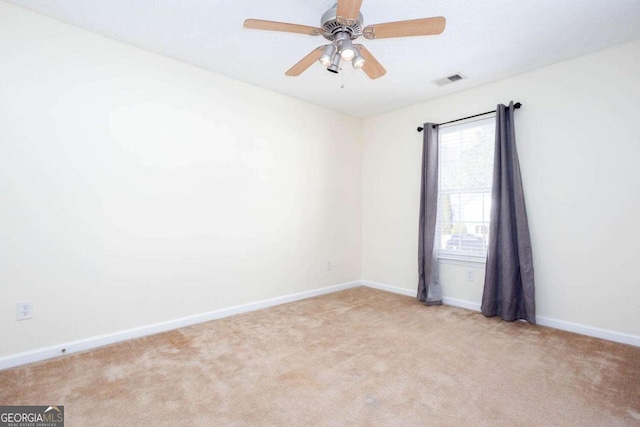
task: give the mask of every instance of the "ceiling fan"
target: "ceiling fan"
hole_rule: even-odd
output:
[[[413,36],[436,35],[444,31],[446,21],[443,16],[392,22],[365,26],[360,8],[363,0],[338,0],[336,4],[321,16],[321,27],[314,27],[303,25],[254,19],[247,19],[244,23],[244,28],[296,33],[317,36],[321,35],[332,43],[314,49],[286,72],[286,76],[298,76],[306,70],[317,60],[332,73],[338,73],[342,61],[350,61],[355,69],[362,69],[372,80],[385,75],[386,70],[362,44],[353,44],[353,40],[361,36],[369,40],[385,38]]]

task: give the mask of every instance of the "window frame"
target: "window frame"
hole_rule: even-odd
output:
[[[444,264],[465,265],[474,267],[486,264],[487,253],[485,251],[482,255],[469,252],[461,252],[452,250],[442,249],[438,246],[436,250],[438,261]],[[441,134],[439,131],[438,136],[438,202],[440,204],[441,194],[467,194],[471,193],[486,194],[487,192],[485,188],[468,189],[465,193],[452,191],[441,192],[441,151],[442,147],[441,140]],[[445,125],[440,127],[440,129],[446,129],[467,126],[475,122],[486,121],[491,120],[495,127],[495,112],[493,114],[481,117],[458,122],[454,124]],[[440,206],[438,206],[438,216],[436,228],[436,239],[442,239],[440,211]],[[488,189],[490,199],[492,195],[492,188]],[[493,142],[493,150],[495,150],[495,142]],[[490,217],[486,222],[490,224]]]

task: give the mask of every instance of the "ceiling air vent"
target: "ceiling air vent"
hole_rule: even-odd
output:
[[[434,81],[435,84],[439,86],[443,86],[463,79],[465,78],[462,74],[458,73],[454,74]]]

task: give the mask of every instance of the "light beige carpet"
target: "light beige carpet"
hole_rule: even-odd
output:
[[[453,307],[426,307],[412,298],[366,288],[358,288],[262,310],[10,370],[0,371],[0,404],[65,405],[66,426],[305,426],[309,425],[354,426],[640,426],[640,348],[600,340],[546,328],[485,318],[481,314]]]

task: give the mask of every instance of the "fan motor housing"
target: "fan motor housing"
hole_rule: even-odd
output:
[[[337,16],[337,3],[336,5],[324,13],[321,18],[321,27],[323,28],[324,32],[323,36],[328,40],[333,41],[336,33],[341,32],[346,32],[350,34],[352,40],[363,35],[363,16],[360,12],[357,20],[351,19],[347,19]]]

